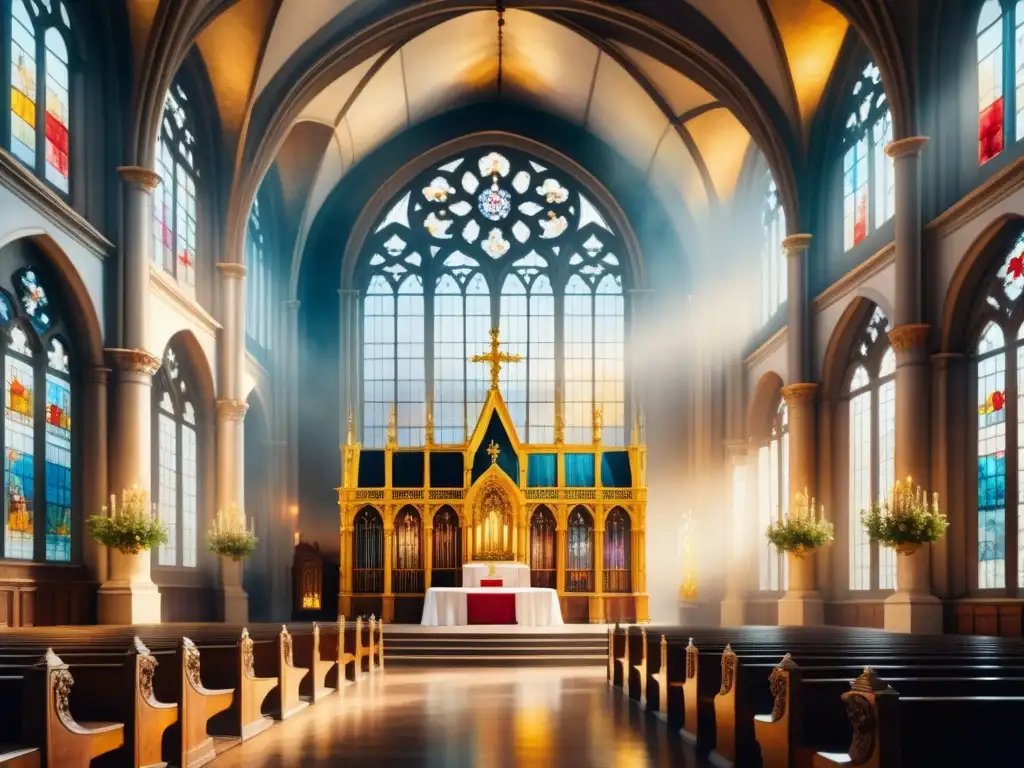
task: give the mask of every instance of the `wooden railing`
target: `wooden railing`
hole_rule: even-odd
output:
[[[544,588],[555,589],[557,584],[557,569],[531,569],[530,575],[531,581],[531,586],[535,588]]]
[[[631,572],[627,569],[605,569],[603,574],[604,590],[607,593],[627,593],[631,592]]]
[[[565,580],[565,592],[577,592],[588,593],[593,591],[594,579],[594,574],[592,570],[567,570]]]
[[[370,569],[353,569],[353,592],[364,594],[381,594],[384,590],[384,572],[383,568],[374,568]]]
[[[401,594],[422,594],[424,591],[424,573],[423,569],[393,569],[391,574],[392,578],[392,593]]]

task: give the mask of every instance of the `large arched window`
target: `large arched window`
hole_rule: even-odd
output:
[[[181,84],[174,83],[168,91],[165,100],[163,117],[157,139],[155,169],[161,178],[161,184],[153,191],[154,229],[154,246],[153,257],[156,263],[185,286],[195,287],[196,235],[196,183],[199,175],[195,158],[196,138],[192,106]]]
[[[618,446],[625,442],[625,421],[623,249],[608,219],[569,175],[516,150],[474,150],[430,169],[399,195],[368,238],[357,273],[363,292],[363,444],[369,447],[383,447],[391,408],[397,404],[399,444],[411,445],[423,442],[427,403],[432,403],[435,440],[442,444],[463,444],[476,423],[489,386],[488,367],[466,361],[468,357],[488,350],[490,328],[499,326],[504,351],[522,355],[523,362],[502,366],[501,389],[521,437],[530,443],[554,443],[558,380],[563,384],[566,442],[590,443],[595,409],[603,410],[604,443]]]
[[[762,208],[762,227],[763,233],[761,283],[762,322],[768,323],[787,298],[787,272],[785,256],[782,246],[782,242],[786,235],[785,214],[774,179],[769,173],[767,180],[767,189]]]
[[[788,512],[790,501],[789,478],[789,455],[788,408],[783,401],[777,409],[767,444],[760,446],[758,454],[758,529],[763,533],[772,522],[779,520]],[[776,591],[786,588],[786,559],[770,544],[765,542],[760,546],[759,565],[759,589],[767,591]]]
[[[161,367],[154,377],[153,433],[154,441],[153,503],[168,532],[168,541],[157,550],[157,565],[196,567],[199,517],[199,444],[197,432],[197,417],[193,396],[192,377],[182,353],[170,345],[165,352]]]
[[[65,196],[69,190],[70,63],[69,48],[71,25],[64,3],[59,0],[11,0],[9,21],[10,39],[9,88],[4,89],[10,96],[9,108],[10,126],[9,146],[12,154]]]
[[[894,551],[871,541],[861,521],[861,513],[869,508],[872,502],[886,497],[894,485],[895,411],[895,375],[896,360],[887,335],[891,324],[877,306],[854,345],[848,380],[849,404],[848,411],[849,455],[848,494],[849,538],[849,586],[850,590],[891,589],[896,588],[896,564]]]
[[[566,581],[565,588],[566,592],[592,592],[594,584],[594,530],[593,517],[587,508],[581,505],[573,509],[568,516],[567,523]]]
[[[885,153],[885,148],[892,140],[892,121],[878,66],[869,62],[851,91],[853,108],[846,122],[844,140],[843,179],[844,250],[848,250],[863,240],[866,235],[888,221],[894,214],[894,176],[893,161]]]
[[[1024,285],[1024,238],[1022,234],[1001,264],[985,295],[978,320],[974,348],[975,395],[977,419],[977,588],[1015,591],[1024,584],[1024,537],[1019,534],[1019,522],[1024,514],[1024,504],[1020,503],[1022,457],[1019,452],[1024,444],[1020,438],[1024,423],[1018,403],[1024,378]]]
[[[1024,0],[986,0],[980,8],[976,30],[977,79],[978,97],[978,152],[979,164],[983,164],[1003,151],[1007,135],[1018,140],[1024,137],[1024,103],[1018,94],[1024,93],[1024,61],[1020,60],[1024,46]]]
[[[72,389],[68,345],[60,330],[56,312],[36,270],[23,267],[13,274],[14,302],[6,291],[0,291],[0,344],[3,348],[5,403],[2,437],[5,458],[4,485],[5,531],[2,556],[6,558],[66,562],[71,560],[72,530],[72,438],[71,429]]]
[[[264,223],[261,218],[259,200],[254,198],[249,218],[246,252],[247,271],[246,282],[247,297],[246,316],[246,327],[247,337],[257,345],[265,350],[269,349],[271,341],[270,323],[272,302],[270,292],[270,273],[266,251],[267,245],[264,230]]]

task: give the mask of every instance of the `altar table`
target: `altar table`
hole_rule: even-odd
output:
[[[474,623],[486,623],[492,619],[497,623],[516,623],[521,626],[562,626],[563,622],[556,591],[551,589],[523,587],[475,588],[433,587],[428,590],[425,598],[421,624],[425,626],[456,626]],[[514,621],[509,610],[514,600]]]
[[[491,564],[485,563],[467,563],[462,566],[462,587],[481,587],[481,579],[492,578],[501,578],[503,587],[530,587],[530,570],[528,566],[522,563],[508,562],[493,563],[494,574],[490,574]]]

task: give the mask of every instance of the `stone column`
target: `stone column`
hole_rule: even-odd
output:
[[[603,579],[604,571],[604,546],[605,524],[605,511],[602,505],[596,505],[594,519],[594,576],[595,580],[593,594],[590,600],[590,613],[589,618],[591,623],[604,623],[605,612]]]
[[[160,364],[160,359],[141,349],[107,349],[107,353],[117,374],[110,444],[112,487],[120,505],[122,490],[135,486],[151,494],[151,413],[152,379]],[[161,623],[161,605],[160,594],[151,577],[151,551],[145,551],[135,555],[126,555],[110,550],[107,579],[99,589],[98,598],[99,623],[104,624],[138,624]]]
[[[285,390],[286,426],[288,449],[286,468],[286,507],[293,533],[298,525],[300,509],[298,488],[299,460],[298,442],[299,422],[298,404],[300,395],[299,390],[299,310],[301,305],[300,301],[286,301],[285,305],[285,334],[286,342],[282,355],[285,359],[285,366],[283,382]]]
[[[84,517],[100,514],[103,506],[108,504],[108,379],[111,369],[104,367],[94,367],[87,370],[85,375],[84,414],[85,433],[89,436],[89,450],[85,451],[82,492]],[[83,558],[91,576],[98,584],[103,585],[108,577],[109,563],[107,549],[86,534],[83,538]]]
[[[925,137],[909,137],[892,142],[885,151],[894,161],[895,183],[895,296],[893,326],[889,336],[896,356],[895,473],[897,478],[912,478],[915,485],[929,488],[930,460],[930,375],[927,345],[930,327],[922,322],[922,289],[921,250],[922,228],[920,194],[920,153],[929,140]],[[897,555],[897,592],[886,600],[884,625],[887,630],[939,634],[942,630],[942,603],[931,593],[930,562],[931,546],[925,545],[911,556]]]
[[[808,311],[806,273],[807,252],[812,238],[806,234],[795,234],[784,239],[783,246],[787,259],[787,293],[788,297],[787,364],[789,385],[781,390],[789,413],[789,473],[791,494],[807,491],[810,496],[815,496],[816,466],[816,434],[815,401],[818,384],[809,382],[808,345]],[[801,558],[790,556],[789,588],[779,603],[779,625],[818,625],[824,622],[823,604],[816,582],[815,557],[813,553]]]
[[[751,587],[750,578],[751,571],[756,575],[759,564],[756,554],[749,545],[751,525],[756,519],[746,498],[748,442],[738,439],[726,441],[727,469],[726,497],[728,502],[728,511],[725,594],[721,604],[721,626],[742,626],[746,620],[746,601]]]

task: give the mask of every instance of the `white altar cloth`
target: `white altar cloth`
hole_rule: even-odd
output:
[[[471,593],[492,594],[505,594],[514,593],[517,623],[521,626],[560,626],[564,624],[561,613],[556,591],[552,589],[527,587],[501,588],[473,588],[433,587],[428,590],[425,598],[421,624],[425,626],[459,626],[468,624],[467,594]]]
[[[531,587],[529,566],[522,563],[504,562],[502,563],[494,563],[494,576],[489,576],[490,564],[486,563],[467,563],[462,566],[462,585],[467,588],[480,587],[481,579],[496,578],[502,578],[502,587]]]

